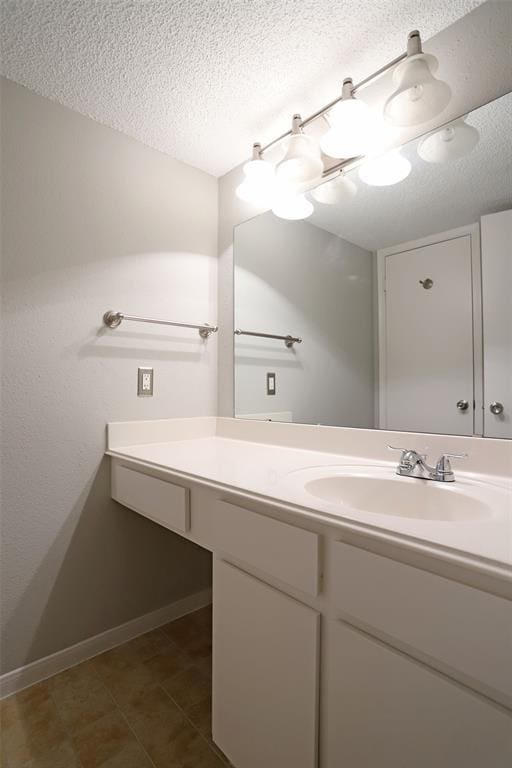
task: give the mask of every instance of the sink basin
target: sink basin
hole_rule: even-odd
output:
[[[304,488],[307,493],[326,502],[341,505],[360,512],[403,517],[416,520],[461,521],[475,520],[492,516],[492,510],[484,501],[457,488],[457,482],[446,484],[388,475],[375,477],[369,474],[362,475],[352,474],[331,474],[313,478],[305,483]]]

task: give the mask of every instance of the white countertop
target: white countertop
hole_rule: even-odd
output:
[[[299,516],[327,522],[341,528],[373,535],[489,573],[512,576],[512,482],[510,477],[462,471],[456,466],[456,482],[441,486],[442,493],[467,492],[485,499],[486,492],[500,502],[488,517],[455,521],[416,519],[397,515],[365,512],[318,498],[305,490],[300,472],[315,467],[374,467],[375,474],[395,476],[397,458],[387,462],[368,444],[368,456],[354,455],[353,445],[361,453],[362,432],[371,433],[371,440],[376,440],[374,431],[330,429],[324,441],[328,449],[324,451],[295,446],[309,434],[302,429],[299,441],[297,425],[253,424],[227,419],[180,419],[155,422],[128,422],[109,425],[109,455],[130,460],[227,491],[285,505]],[[332,443],[333,432],[342,432],[340,445],[350,439],[351,450],[337,453]],[[399,482],[420,483],[424,481],[401,477]],[[268,426],[268,444],[260,441]],[[508,466],[509,452],[500,466]],[[385,444],[389,433],[380,433]],[[275,444],[287,440],[295,445]],[[492,443],[501,443],[506,441],[488,441],[489,451]],[[312,431],[326,428],[307,427]],[[409,444],[413,444],[412,436],[408,434]],[[427,436],[430,441],[441,436]],[[469,441],[475,438],[454,438]]]

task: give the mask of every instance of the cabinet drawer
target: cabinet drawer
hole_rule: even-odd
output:
[[[327,630],[329,649],[326,673],[326,723],[323,748],[326,768],[400,768],[508,768],[512,763],[512,718],[497,706],[437,673],[340,622],[330,622]]]
[[[189,496],[189,490],[175,484],[155,478],[113,462],[112,467],[112,498],[121,503],[167,528],[182,532],[188,531],[190,527]]]
[[[214,548],[232,555],[238,559],[308,594],[317,595],[319,579],[319,538],[317,534],[287,524],[223,501],[217,501],[215,512],[214,539]]]
[[[364,626],[377,629],[392,643],[394,638],[409,647],[410,652],[419,651],[425,656],[439,661],[468,678],[467,682],[476,681],[491,689],[483,691],[492,696],[495,691],[499,699],[509,706],[512,701],[512,603],[506,600],[408,565],[336,541],[334,548],[332,577],[336,608],[349,622],[351,617]]]

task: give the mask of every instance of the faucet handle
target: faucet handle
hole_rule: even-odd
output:
[[[459,459],[464,459],[468,458],[468,453],[453,454],[451,453],[443,453],[440,458],[444,458],[448,459],[452,458]]]
[[[443,475],[453,475],[451,467],[450,459],[464,459],[469,457],[467,453],[456,454],[448,453],[443,453],[439,458],[436,464],[436,473]]]
[[[416,451],[414,449],[397,447],[388,445],[388,449],[393,450],[400,451],[401,455],[399,463],[399,467],[403,469],[411,470],[415,465],[421,461],[425,461],[426,456],[420,454]]]
[[[419,454],[415,449],[405,448],[393,446],[388,444],[387,447],[389,450],[400,451],[402,455],[402,459],[406,454],[410,454],[421,457],[424,461],[426,458],[426,454]]]

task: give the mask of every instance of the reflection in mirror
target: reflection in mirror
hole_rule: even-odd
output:
[[[512,438],[512,145],[512,94],[508,94],[455,122],[402,147],[391,168],[367,165],[352,170],[334,184],[328,181],[307,195],[315,210],[307,220],[289,221],[267,212],[234,228],[234,272],[235,342],[235,416],[342,426]],[[390,185],[390,173],[403,179]]]

